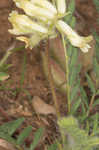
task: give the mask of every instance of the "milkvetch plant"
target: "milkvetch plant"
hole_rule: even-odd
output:
[[[76,47],[80,48],[83,52],[88,52],[89,48],[90,50],[90,46],[88,43],[92,40],[92,36],[85,37],[79,36],[77,32],[72,29],[67,23],[62,20],[64,16],[68,14],[66,11],[66,4],[65,0],[57,0],[56,2],[56,6],[55,6],[48,1],[46,0],[14,0],[14,3],[15,1],[17,7],[23,9],[26,14],[18,14],[18,12],[16,11],[12,11],[12,12],[9,16],[8,20],[12,23],[13,29],[10,29],[9,32],[13,34],[18,35],[17,39],[25,42],[27,47],[33,48],[35,45],[39,44],[40,41],[49,37],[50,38],[56,37],[58,33],[58,32],[62,34],[67,37],[71,44]]]
[[[65,94],[66,92],[67,99],[67,103],[66,112],[72,115],[76,115],[79,105],[83,111],[81,112],[79,118],[81,122],[88,120],[86,119],[90,117],[90,113],[93,107],[99,102],[97,98],[96,104],[93,103],[96,95],[99,91],[96,91],[88,75],[87,76],[89,87],[93,93],[92,98],[90,104],[84,93],[84,90],[80,83],[79,76],[80,71],[81,67],[80,63],[77,62],[78,58],[78,52],[76,47],[80,48],[82,52],[86,53],[91,48],[90,43],[93,38],[91,36],[85,37],[78,35],[78,33],[72,29],[73,27],[71,24],[72,21],[75,24],[73,20],[74,17],[72,16],[73,10],[73,6],[71,11],[66,5],[66,0],[53,0],[53,4],[47,0],[13,0],[16,4],[16,6],[24,11],[24,14],[20,14],[16,11],[12,11],[12,12],[9,16],[9,21],[12,23],[13,29],[9,29],[9,32],[17,36],[17,39],[26,43],[26,47],[30,47],[31,49],[35,46],[39,44],[40,41],[50,38],[55,38],[60,32],[63,44],[63,51],[62,53],[61,47],[55,48],[57,49],[55,55],[58,52],[60,61],[63,59],[66,60],[63,62],[64,68],[64,73],[61,67],[58,63],[54,61],[50,54],[50,63],[48,63],[46,55],[45,56],[46,51],[49,51],[48,46],[42,54],[43,64],[46,74],[48,73],[47,77],[50,82],[51,80],[50,76],[52,75],[52,81],[55,80],[57,87],[62,89]],[[99,139],[95,136],[91,137],[88,133],[90,132],[89,128],[87,132],[79,128],[79,125],[77,120],[71,116],[70,117],[59,119],[58,120],[59,129],[62,135],[63,149],[74,150],[93,150],[94,145],[98,145]],[[50,84],[50,87],[54,101],[55,106],[57,115],[57,117],[60,117],[57,112],[58,112],[57,101],[55,95],[54,86]],[[94,123],[94,131],[92,134],[98,133],[98,124]],[[64,51],[64,58],[60,56]],[[70,19],[69,15],[71,15],[71,22],[67,21]],[[49,65],[50,64],[51,69],[50,71]],[[73,2],[74,4],[74,0],[70,0]],[[60,49],[60,53],[57,50]],[[18,145],[20,142],[18,139]],[[92,124],[91,127],[92,129]]]

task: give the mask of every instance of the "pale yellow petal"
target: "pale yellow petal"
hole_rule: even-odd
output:
[[[42,7],[49,10],[49,11],[55,13],[53,14],[57,14],[57,10],[56,9],[49,1],[45,0],[31,0],[32,3],[37,5],[38,6]]]
[[[27,0],[21,1],[23,0],[14,0],[17,6],[18,7],[23,9],[27,15],[34,17],[44,17],[48,19],[54,19],[55,16],[54,13],[49,10],[35,5],[31,2]]]
[[[8,18],[10,22],[11,22],[14,29],[12,30],[8,30],[14,34],[15,32],[16,35],[23,34],[30,34],[34,32],[45,33],[49,32],[48,31],[48,29],[41,25],[40,25],[37,23],[31,20],[28,16],[24,15],[21,15],[16,12],[17,11],[12,11],[12,13],[10,13],[10,17]]]
[[[56,0],[57,4],[57,9],[59,14],[62,14],[66,13],[66,0]]]
[[[91,43],[89,42],[92,41],[93,37],[91,36],[85,37],[77,35],[79,34],[77,33],[67,24],[63,21],[62,20],[58,20],[60,21],[57,21],[56,26],[59,31],[66,35],[66,36],[69,40],[73,46],[78,47],[84,52],[88,52],[89,48],[90,50],[90,45],[87,43]]]

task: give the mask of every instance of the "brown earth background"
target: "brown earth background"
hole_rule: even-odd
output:
[[[33,126],[33,132],[31,138],[26,141],[28,145],[33,137],[34,131],[41,126],[46,128],[44,140],[48,142],[49,143],[51,143],[54,137],[54,132],[55,134],[56,128],[54,122],[56,118],[52,115],[48,115],[47,117],[37,117],[34,110],[31,106],[29,102],[29,97],[34,98],[34,97],[39,99],[39,98],[49,105],[53,106],[53,104],[51,92],[47,81],[46,80],[42,70],[42,65],[38,50],[39,49],[35,48],[31,50],[27,49],[24,49],[11,55],[7,61],[8,64],[12,64],[12,65],[8,70],[10,77],[7,81],[0,83],[0,85],[5,87],[5,90],[0,89],[0,124],[3,124],[5,122],[10,121],[19,117],[24,116],[26,119],[24,126],[31,125]],[[11,25],[8,20],[8,16],[11,11],[15,9],[16,9],[15,5],[12,0],[0,0],[0,58],[2,58],[7,50],[13,46],[18,47],[23,45],[25,44],[18,41],[16,41],[15,37],[9,33],[8,34],[8,29],[10,29]],[[83,26],[84,24],[83,30],[80,34],[86,35],[90,34],[92,29],[94,29],[99,35],[99,26],[96,21],[99,16],[97,13],[95,6],[92,0],[76,0],[76,10],[75,15],[79,24],[82,22]],[[63,116],[66,112],[65,103],[66,105],[66,99],[64,95],[63,95],[56,91],[57,95],[58,103],[60,110],[60,111]],[[19,92],[21,78],[23,69],[24,59],[25,58],[26,58],[26,62],[24,76],[24,80],[22,86],[22,88],[28,91],[29,95],[30,96],[28,96],[26,92],[23,91]],[[42,104],[37,103],[39,104],[35,107],[42,107]],[[54,114],[53,109],[51,109],[52,114]],[[41,145],[42,149],[44,148],[44,145]]]

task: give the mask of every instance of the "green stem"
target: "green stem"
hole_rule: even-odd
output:
[[[62,34],[61,33],[62,37],[62,41],[64,49],[65,56],[66,70],[66,74],[65,72],[66,78],[66,90],[67,94],[66,92],[67,96],[68,109],[68,113],[70,113],[70,108],[71,110],[70,106],[71,108],[70,97],[70,91],[69,78],[69,72],[68,61],[68,57],[66,47],[65,38],[64,40],[64,35]]]
[[[87,115],[88,117],[92,109],[92,106],[94,102],[96,94],[93,94],[93,95],[90,102],[89,107],[89,109],[87,113]]]
[[[9,49],[1,60],[0,63],[0,67],[5,63],[7,59],[12,53],[11,49],[10,51]]]
[[[3,65],[11,54],[16,51],[21,50],[25,47],[23,45],[22,47],[16,48],[9,50],[7,50],[6,54],[4,56],[1,60],[0,63],[0,67]]]

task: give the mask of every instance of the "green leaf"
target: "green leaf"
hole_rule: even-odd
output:
[[[98,115],[99,115],[97,112],[94,116],[93,129],[93,134],[97,131],[98,127],[98,123],[99,119]]]
[[[74,47],[70,44],[68,40],[66,38],[67,45],[66,50],[67,48],[67,54],[70,59],[71,62],[71,57],[73,53],[73,49]]]
[[[39,142],[43,134],[43,130],[44,132],[43,128],[39,128],[35,134],[34,137],[34,139],[31,145],[30,146],[29,150],[34,150]]]
[[[17,139],[17,143],[18,145],[22,145],[24,141],[29,135],[32,130],[32,126],[28,126],[28,127],[24,129],[18,137]]]
[[[96,95],[99,95],[99,90],[97,90]]]
[[[93,0],[94,4],[96,5],[96,9],[98,12],[99,14],[99,0]]]
[[[90,125],[89,121],[86,121],[86,127],[85,129],[87,133],[88,135],[90,130]]]
[[[57,150],[57,144],[51,144],[51,146],[49,146],[47,150]]]
[[[80,87],[80,92],[81,90],[80,94],[81,93],[82,100],[86,106],[87,109],[89,109],[88,98],[85,91],[83,87]]]
[[[94,62],[94,70],[96,74],[96,77],[99,78],[99,65],[95,57]]]
[[[99,135],[99,128],[96,128],[98,129],[94,131],[94,135]]]
[[[71,92],[70,98],[71,102],[74,100],[76,99],[74,98],[78,95],[77,94],[79,88],[79,84],[78,84],[74,86]]]
[[[75,28],[76,20],[76,19],[73,15],[69,24],[73,29]]]
[[[94,146],[99,145],[99,138],[97,137],[92,137],[90,138],[89,139],[88,146],[86,146],[86,148],[89,147],[89,148],[93,147],[96,147]],[[89,149],[89,150],[90,150],[91,149]]]
[[[9,68],[13,66],[12,64],[2,64],[4,65],[0,66],[0,72],[5,72],[6,73],[7,72]]]
[[[80,98],[77,100],[76,101],[72,106],[70,114],[73,115],[75,114],[77,110],[81,103],[81,99]]]
[[[71,73],[70,74],[69,85],[72,86],[73,86],[73,85],[76,81],[77,76],[80,71],[81,67],[79,64],[78,66],[76,66],[73,68]]]
[[[24,118],[21,118],[17,119],[17,120],[6,123],[4,125],[0,126],[0,135],[2,133],[7,134],[11,136],[22,123],[24,120]]]
[[[0,73],[0,81],[2,81],[6,80],[10,77],[7,73],[1,72]]]
[[[89,75],[87,73],[86,75],[88,83],[88,85],[92,93],[96,93],[96,88],[95,90],[94,84]]]
[[[16,145],[16,141],[13,139],[15,138],[13,138],[9,135],[6,133],[6,135],[3,131],[1,132],[0,133],[0,138],[4,139],[9,142],[15,145]]]
[[[74,0],[70,0],[69,7],[68,5],[67,11],[71,13],[70,14],[65,16],[64,18],[64,22],[65,20],[67,24],[68,22],[69,26],[70,24],[74,26],[75,24],[74,18],[73,14],[75,10],[75,1]],[[74,23],[73,24],[71,23],[72,19]]]
[[[86,110],[83,102],[81,102],[82,110],[82,115],[84,115],[85,117],[86,111]]]
[[[93,32],[93,34],[95,38],[97,44],[99,44],[99,35],[95,32]]]
[[[93,102],[93,107],[96,107],[94,106],[99,105],[99,99],[96,99],[94,103]]]
[[[98,137],[93,136],[89,136],[88,132],[85,131],[87,130],[80,129],[79,126],[78,122],[74,117],[70,116],[66,117],[63,117],[61,120],[61,117],[58,121],[59,128],[62,135],[63,134],[65,136],[67,135],[66,141],[64,142],[67,142],[70,148],[66,149],[69,150],[93,150],[93,148],[99,144],[99,137],[97,136]],[[88,127],[89,129],[89,125],[88,123]]]
[[[76,66],[78,56],[78,52],[76,48],[73,48],[73,50],[70,63],[69,68],[70,72],[69,70],[70,74],[74,68],[75,69],[77,68],[73,66]]]
[[[72,15],[74,13],[75,9],[75,1],[74,0],[70,0],[69,7],[68,5],[67,11],[70,11]]]

